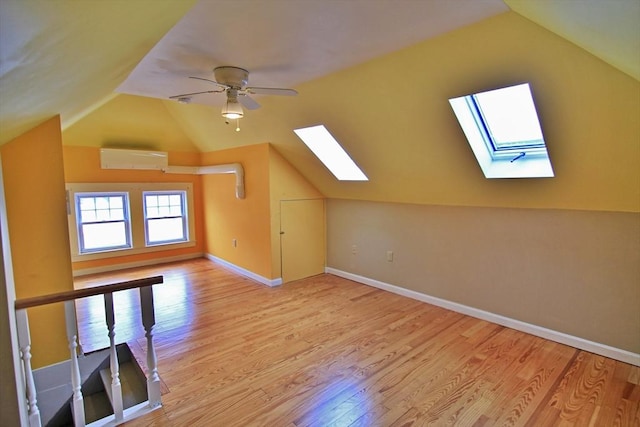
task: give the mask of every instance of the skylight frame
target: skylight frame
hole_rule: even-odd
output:
[[[504,148],[498,147],[484,117],[480,106],[477,103],[476,94],[464,97],[470,112],[473,116],[476,124],[484,142],[488,152],[494,160],[512,160],[521,155],[524,151],[526,156],[533,157],[543,157],[547,156],[547,151],[543,140],[535,140],[542,142],[538,144],[517,144],[513,143],[508,147]]]
[[[499,142],[487,116],[487,109],[482,107],[478,94],[474,94],[467,98],[470,106],[474,110],[474,114],[477,115],[478,123],[483,128],[490,147],[494,152],[498,152],[510,150],[541,148],[545,147],[544,140],[540,138],[524,140],[520,140],[507,142]]]
[[[553,177],[554,173],[548,154],[529,84],[522,84],[480,93],[450,99],[449,101],[482,170],[486,178],[520,178]],[[480,96],[487,94],[499,95],[510,90],[519,92],[529,99],[518,100],[520,109],[514,109],[519,112],[528,112],[531,116],[530,120],[535,120],[536,129],[532,129],[532,122],[526,124],[534,134],[540,138],[521,140],[515,140],[505,143],[497,142],[483,108]],[[522,117],[517,118],[522,124]],[[503,95],[502,99],[510,98]],[[515,108],[511,105],[505,108]]]
[[[304,128],[294,129],[295,133],[303,142],[335,177],[341,181],[368,181],[369,179],[353,160],[340,144],[331,134],[324,125],[317,125]]]

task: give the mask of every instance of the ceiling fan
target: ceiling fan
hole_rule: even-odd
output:
[[[193,96],[202,94],[213,93],[225,93],[227,98],[222,110],[222,116],[226,119],[241,119],[244,114],[242,106],[250,110],[258,109],[261,105],[248,95],[253,94],[275,95],[286,96],[294,96],[299,93],[293,89],[278,88],[252,87],[247,86],[249,75],[249,71],[240,67],[230,66],[220,66],[213,70],[215,80],[199,77],[188,77],[192,79],[202,80],[211,83],[216,86],[216,89],[204,91],[182,94],[169,97],[183,103],[190,103]]]

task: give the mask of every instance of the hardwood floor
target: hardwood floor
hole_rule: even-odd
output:
[[[154,286],[156,321],[155,340],[161,377],[165,385],[162,408],[126,426],[407,426],[414,425],[505,426],[640,426],[640,368],[606,358],[327,274],[271,288],[237,275],[204,259],[76,279],[76,288],[162,274],[166,283]],[[116,340],[132,342],[137,351],[144,347],[144,333],[140,322],[137,292],[125,291],[116,295]],[[91,297],[78,304],[80,335],[85,352],[108,346],[102,299]]]

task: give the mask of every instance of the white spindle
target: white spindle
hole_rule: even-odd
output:
[[[30,427],[41,427],[40,415],[37,403],[35,384],[31,364],[31,354],[30,350],[31,346],[28,319],[26,309],[21,309],[16,311],[16,318],[18,338],[18,343],[23,367],[26,392],[26,397],[28,408],[28,421]]]
[[[155,319],[152,286],[140,287],[140,295],[142,319],[145,330],[145,335],[147,339],[147,365],[148,370],[147,377],[147,386],[149,406],[153,408],[161,405],[160,386],[160,380],[157,367],[157,359],[153,342],[153,328],[155,324]]]
[[[123,402],[121,385],[119,373],[119,365],[115,342],[115,333],[114,331],[115,321],[113,299],[113,293],[105,293],[104,297],[106,320],[110,342],[110,358],[111,386],[111,401],[114,412],[115,420],[119,421],[123,419]]]
[[[73,394],[72,401],[72,409],[74,424],[76,427],[81,426],[85,426],[85,419],[83,398],[81,390],[81,378],[77,354],[77,339],[78,335],[77,328],[77,323],[75,307],[75,300],[64,302],[65,308],[66,331],[70,353],[71,369],[71,378]]]

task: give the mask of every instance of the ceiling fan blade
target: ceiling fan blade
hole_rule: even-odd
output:
[[[260,104],[254,100],[254,99],[249,96],[245,94],[241,94],[239,93],[237,98],[239,103],[246,108],[250,110],[254,110],[260,107]]]
[[[208,91],[204,91],[191,93],[187,93],[173,96],[170,96],[169,99],[176,99],[180,98],[189,97],[195,95],[210,93],[217,93],[224,92],[224,90],[210,90]]]
[[[199,77],[191,76],[188,78],[206,81],[214,84],[225,90],[232,87],[221,83],[219,83],[213,80]]]
[[[286,96],[294,96],[298,94],[297,90],[292,89],[276,88],[252,87],[246,87],[246,92],[253,94],[273,95]]]

